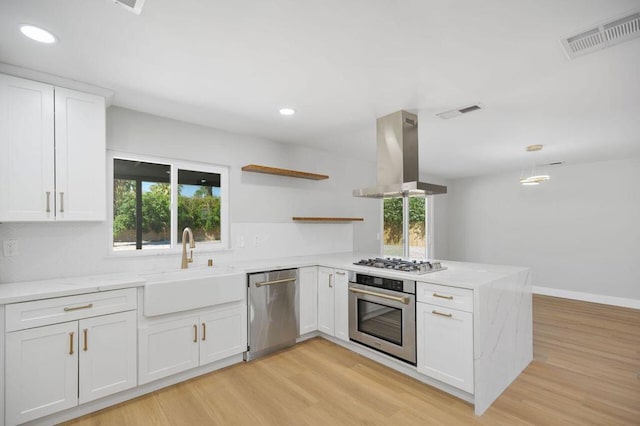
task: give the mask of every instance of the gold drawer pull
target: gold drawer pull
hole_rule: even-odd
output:
[[[450,318],[452,317],[452,314],[447,314],[439,312],[435,310],[433,310],[432,313],[433,314]]]
[[[448,300],[452,300],[453,298],[453,296],[446,296],[435,293],[433,293],[433,297],[446,299]]]
[[[69,334],[70,338],[69,351],[69,355],[73,355],[74,353],[74,347],[73,349],[74,343],[74,332],[70,332]]]
[[[84,328],[86,329],[83,329],[83,333],[84,341],[83,350],[86,351],[88,350],[88,329]]]
[[[84,309],[88,309],[93,307],[93,303],[89,303],[89,304],[81,306],[73,307],[65,307],[64,310],[66,312]]]
[[[193,342],[196,343],[197,343],[198,339],[197,341],[198,332],[198,328],[197,325],[194,324],[193,326],[194,330],[194,338]]]
[[[202,341],[205,341],[206,339],[206,324],[204,321],[202,324]]]

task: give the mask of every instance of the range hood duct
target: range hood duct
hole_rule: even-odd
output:
[[[394,198],[412,196],[421,196],[447,193],[447,187],[419,181],[419,170],[418,123],[416,115],[405,111],[399,111],[377,119],[377,186],[353,190],[353,196],[357,197],[378,198]]]

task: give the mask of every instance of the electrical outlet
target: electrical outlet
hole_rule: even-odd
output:
[[[244,236],[240,236],[237,238],[237,242],[236,246],[239,248],[244,248],[245,246],[245,240]]]
[[[19,253],[18,248],[18,241],[16,240],[5,240],[3,243],[3,253],[5,257],[9,257],[18,256]]]

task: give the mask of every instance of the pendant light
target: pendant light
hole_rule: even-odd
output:
[[[533,186],[549,180],[550,176],[542,170],[536,170],[535,158],[531,163],[531,167],[527,175],[523,169],[521,174],[520,183],[525,186]],[[541,151],[544,145],[537,144],[535,145],[530,145],[526,147],[526,151],[532,153]]]

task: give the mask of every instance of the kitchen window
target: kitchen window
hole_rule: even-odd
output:
[[[228,168],[200,163],[193,163],[144,157],[137,158],[111,153],[112,184],[112,251],[117,252],[129,252],[157,250],[171,250],[182,243],[182,231],[186,226],[192,229],[198,248],[212,249],[228,247]]]
[[[383,245],[382,252],[385,257],[403,257],[403,245],[406,237],[409,241],[409,257],[413,259],[429,259],[432,250],[430,247],[430,230],[432,227],[432,215],[429,207],[432,203],[432,196],[425,197],[408,197],[409,215],[408,213],[409,220],[408,235],[405,236],[403,230],[403,198],[389,198],[383,199]]]

